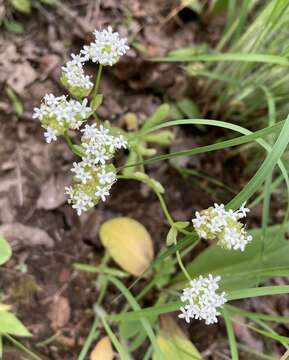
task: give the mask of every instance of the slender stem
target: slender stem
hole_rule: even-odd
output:
[[[27,348],[21,343],[16,340],[11,336],[7,334],[4,334],[4,336],[18,348],[24,352],[30,355],[33,359],[38,360],[43,360],[40,357]]]
[[[71,139],[67,133],[66,133],[63,135],[66,141],[68,146],[73,153],[78,156],[81,157],[84,155],[79,151],[78,150],[74,145],[71,140]]]
[[[156,194],[158,198],[162,209],[164,214],[168,221],[171,227],[172,226],[174,225],[174,221],[169,212],[163,197],[160,193],[155,191]]]
[[[89,333],[87,337],[80,353],[77,360],[85,360],[87,354],[90,348],[92,343],[96,337],[97,332],[96,331],[99,322],[99,318],[95,317],[94,321],[92,325]],[[107,286],[107,280],[105,280],[105,281],[100,292],[96,301],[97,305],[100,305],[104,297]],[[110,258],[110,254],[106,251],[103,257],[101,262],[100,267],[106,265]]]
[[[289,350],[287,350],[280,359],[281,360],[285,360],[289,358]]]
[[[80,353],[77,360],[85,360],[86,358],[86,356],[90,348],[92,343],[96,337],[96,330],[99,322],[99,318],[95,318],[93,324],[84,344]]]
[[[102,72],[103,66],[102,64],[99,64],[98,72],[97,74],[95,86],[93,92],[93,98],[98,94],[100,81]]]

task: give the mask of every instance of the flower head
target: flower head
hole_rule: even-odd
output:
[[[192,221],[195,229],[200,237],[210,240],[217,239],[219,245],[227,249],[231,249],[244,251],[247,244],[252,241],[252,236],[247,234],[243,224],[239,220],[245,217],[250,210],[246,208],[244,203],[237,211],[230,210],[226,210],[223,204],[219,205],[214,203],[214,206],[200,212],[196,212],[195,217]]]
[[[47,94],[49,95],[45,95],[39,108],[34,108],[33,119],[39,119],[43,127],[48,131],[44,134],[47,142],[51,142],[52,140],[56,140],[56,136],[63,134],[69,129],[78,129],[88,117],[91,111],[90,107],[87,106],[88,101],[85,99],[81,102],[72,99],[68,101],[65,96],[56,97],[52,94]]]
[[[98,62],[99,64],[112,66],[119,60],[120,56],[124,55],[129,48],[127,45],[127,38],[120,38],[119,33],[113,32],[111,27],[108,27],[107,29],[100,31],[95,30],[94,33],[95,37],[95,41],[88,46],[84,46],[83,50],[80,51],[85,60],[91,60],[94,62]]]
[[[93,84],[90,79],[90,76],[86,75],[84,71],[83,66],[80,55],[76,55],[72,54],[73,59],[66,64],[66,65],[62,67],[62,73],[61,80],[63,84],[67,87],[71,94],[77,97],[83,97],[88,95],[93,88]]]
[[[195,279],[190,282],[190,287],[184,289],[181,298],[181,300],[184,304],[180,309],[182,313],[178,317],[183,318],[189,323],[191,319],[205,320],[205,323],[208,325],[217,322],[217,317],[219,314],[218,308],[222,307],[226,302],[225,293],[223,292],[219,294],[216,292],[219,287],[218,282],[221,280],[221,276],[213,277],[210,273],[207,277],[198,276],[200,278]]]

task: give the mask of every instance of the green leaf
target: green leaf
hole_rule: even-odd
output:
[[[217,62],[221,61],[230,62],[234,61],[241,62],[249,62],[264,63],[281,65],[285,66],[289,66],[289,60],[285,57],[274,55],[269,54],[249,53],[218,53],[214,54],[198,55],[175,56],[171,56],[160,58],[153,59],[154,61],[161,62],[203,62],[201,61],[208,62]]]
[[[24,110],[23,104],[20,99],[10,87],[6,87],[5,90],[6,93],[12,103],[14,110],[15,111],[17,115],[22,115]]]
[[[146,120],[141,130],[142,131],[147,130],[161,123],[168,115],[170,111],[170,107],[169,104],[165,104],[167,103],[160,105],[156,110],[153,115]]]
[[[180,110],[181,110],[183,114],[189,118],[193,118],[192,119],[196,118],[200,118],[200,111],[197,105],[191,99],[187,98],[183,98],[183,99],[178,101],[176,104],[179,109]]]
[[[141,309],[139,305],[133,296],[125,286],[117,279],[113,277],[109,276],[108,275],[108,280],[114,284],[125,297],[129,303],[132,308],[137,311]],[[154,333],[150,322],[145,318],[140,318],[140,322],[150,341],[155,351],[161,359],[162,353],[157,343],[156,338]]]
[[[176,227],[174,226],[172,226],[169,231],[167,235],[166,242],[167,246],[169,246],[175,244],[177,241],[177,237],[178,231]]]
[[[211,4],[210,5],[210,9],[209,9],[211,14],[215,16],[220,14],[222,12],[226,10],[228,2],[228,0],[212,0]]]
[[[3,25],[4,23],[4,28],[9,32],[17,34],[22,34],[24,31],[23,25],[20,23],[16,21],[11,21],[13,20],[7,21],[9,20],[4,19]]]
[[[110,315],[106,317],[108,320],[117,321],[133,321],[144,317],[148,318],[149,317],[167,313],[172,312],[178,311],[183,304],[181,301],[176,301],[161,305],[144,308],[142,310],[138,310],[115,315]],[[237,300],[255,297],[268,296],[282,294],[289,294],[289,288],[288,284],[283,286],[273,286],[253,288],[244,289],[229,291],[226,295],[227,301]]]
[[[103,99],[103,95],[99,94],[96,94],[96,95],[92,100],[90,104],[90,106],[93,112],[95,112],[99,107],[102,103]]]
[[[289,256],[289,243],[284,238],[284,232],[289,229],[289,223],[284,227],[280,225],[269,227],[267,231],[266,245],[264,251],[264,260],[261,264],[259,255],[263,248],[262,229],[257,229],[250,232],[253,237],[253,241],[246,248],[244,252],[226,250],[217,245],[212,245],[195,258],[192,262],[187,265],[186,268],[192,278],[211,273],[222,277],[222,288],[227,291],[235,289],[239,289],[254,285],[259,280],[264,280],[278,274],[289,274],[288,258]],[[187,281],[183,274],[178,274],[172,281],[172,286],[179,289],[184,287]]]
[[[31,4],[29,0],[9,0],[11,4],[17,11],[28,14],[29,13],[31,12]]]
[[[115,348],[116,349],[121,360],[131,360],[129,355],[128,355],[126,351],[113,332],[105,318],[101,318],[102,323],[105,330]]]
[[[15,315],[9,312],[4,311],[0,311],[0,333],[3,334],[7,334],[26,337],[31,336],[31,334],[24,326],[16,317]]]
[[[0,265],[2,265],[8,261],[11,258],[12,254],[12,250],[9,243],[7,242],[5,238],[0,235]]]

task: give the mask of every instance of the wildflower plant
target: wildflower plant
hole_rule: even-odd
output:
[[[38,108],[34,109],[33,117],[41,122],[47,143],[52,143],[62,136],[78,159],[72,165],[73,181],[64,190],[73,209],[80,215],[108,198],[113,185],[118,179],[139,181],[150,187],[158,199],[165,218],[170,227],[167,237],[167,249],[163,249],[153,261],[153,246],[147,233],[131,220],[121,218],[112,222],[116,228],[105,227],[106,231],[101,232],[102,241],[107,251],[101,264],[95,267],[77,263],[77,268],[84,271],[93,271],[99,273],[97,287],[100,291],[96,304],[96,316],[90,335],[86,340],[78,359],[85,360],[98,326],[103,326],[118,352],[125,355],[131,353],[148,337],[150,344],[144,358],[163,359],[155,332],[159,329],[156,315],[176,311],[180,312],[178,316],[188,322],[198,320],[207,326],[216,322],[221,314],[229,330],[230,348],[235,347],[232,338],[232,316],[242,311],[230,305],[229,301],[249,297],[288,292],[289,287],[255,287],[278,270],[275,263],[281,252],[289,252],[289,246],[280,240],[271,243],[267,250],[262,242],[268,235],[266,224],[252,235],[243,222],[250,210],[244,205],[260,188],[277,165],[289,188],[289,178],[281,158],[288,143],[289,117],[278,125],[269,126],[254,133],[242,127],[210,119],[188,119],[165,121],[170,112],[170,105],[162,104],[141,126],[136,118],[131,132],[115,128],[107,121],[99,119],[97,112],[102,100],[99,88],[103,67],[113,66],[129,49],[127,41],[110,28],[94,32],[95,40],[81,50],[79,54],[72,54],[69,62],[62,67],[61,82],[71,94],[58,96],[51,94],[46,95]],[[196,212],[191,224],[187,219],[175,221],[165,201],[165,189],[161,183],[150,177],[146,170],[146,163],[164,160],[237,146],[252,141],[261,146],[268,154],[258,171],[248,183],[227,205],[217,204]],[[175,135],[169,128],[182,125],[211,126],[224,128],[239,133],[238,137],[202,147],[157,156],[155,145],[166,146],[171,144]],[[118,279],[129,275],[107,265],[110,256],[120,265],[127,259],[127,244],[121,244],[127,234],[131,244],[141,240],[141,246],[133,246],[134,251],[145,251],[140,257],[148,268],[129,271],[132,275],[140,274],[135,283],[142,277],[148,283],[136,296]],[[125,307],[120,315],[106,314],[100,305],[103,300],[108,283],[116,287],[128,301],[133,311]],[[154,287],[161,293],[159,299],[151,308],[141,309],[138,302]],[[122,167],[115,167],[114,160],[116,151],[126,150],[127,157]],[[213,243],[205,250],[193,258],[192,251],[203,239]],[[98,71],[95,77],[85,74],[85,64],[89,61],[98,64]],[[109,321],[119,322],[120,342],[112,332]],[[277,141],[270,145],[264,138],[275,133]],[[139,325],[131,331],[123,324],[130,321]],[[258,202],[265,198],[265,215],[268,208],[268,197],[264,193]],[[71,137],[72,132],[77,134],[78,142],[74,143]],[[175,275],[175,264],[179,266],[181,273]],[[184,265],[183,258],[190,255],[188,264]],[[238,271],[232,272],[232,262]],[[114,240],[118,241],[117,247],[112,246]],[[130,266],[122,266],[128,272]],[[274,257],[268,250],[274,250]],[[279,226],[280,234],[284,229]]]

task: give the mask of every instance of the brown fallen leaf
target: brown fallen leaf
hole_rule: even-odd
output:
[[[66,202],[67,198],[64,191],[64,187],[68,185],[69,181],[67,175],[61,174],[57,177],[51,176],[42,186],[40,195],[37,201],[37,208],[40,209],[50,210],[58,208],[61,205]]]
[[[48,313],[48,317],[51,322],[51,327],[55,330],[59,329],[63,327],[69,322],[71,314],[71,310],[70,305],[68,299],[62,296],[57,296],[50,305]]]
[[[107,336],[103,338],[97,343],[90,356],[90,360],[112,360],[114,357],[114,355],[111,343],[109,337],[107,337]]]
[[[30,84],[35,81],[38,76],[37,73],[27,60],[26,62],[21,63],[14,65],[13,71],[7,80],[7,84],[20,95],[22,95],[24,91],[25,88]]]
[[[5,224],[0,226],[0,234],[13,244],[11,246],[31,246],[29,247],[37,246],[41,245],[50,248],[54,246],[54,241],[44,230],[34,227],[27,226],[20,223],[11,223]]]

